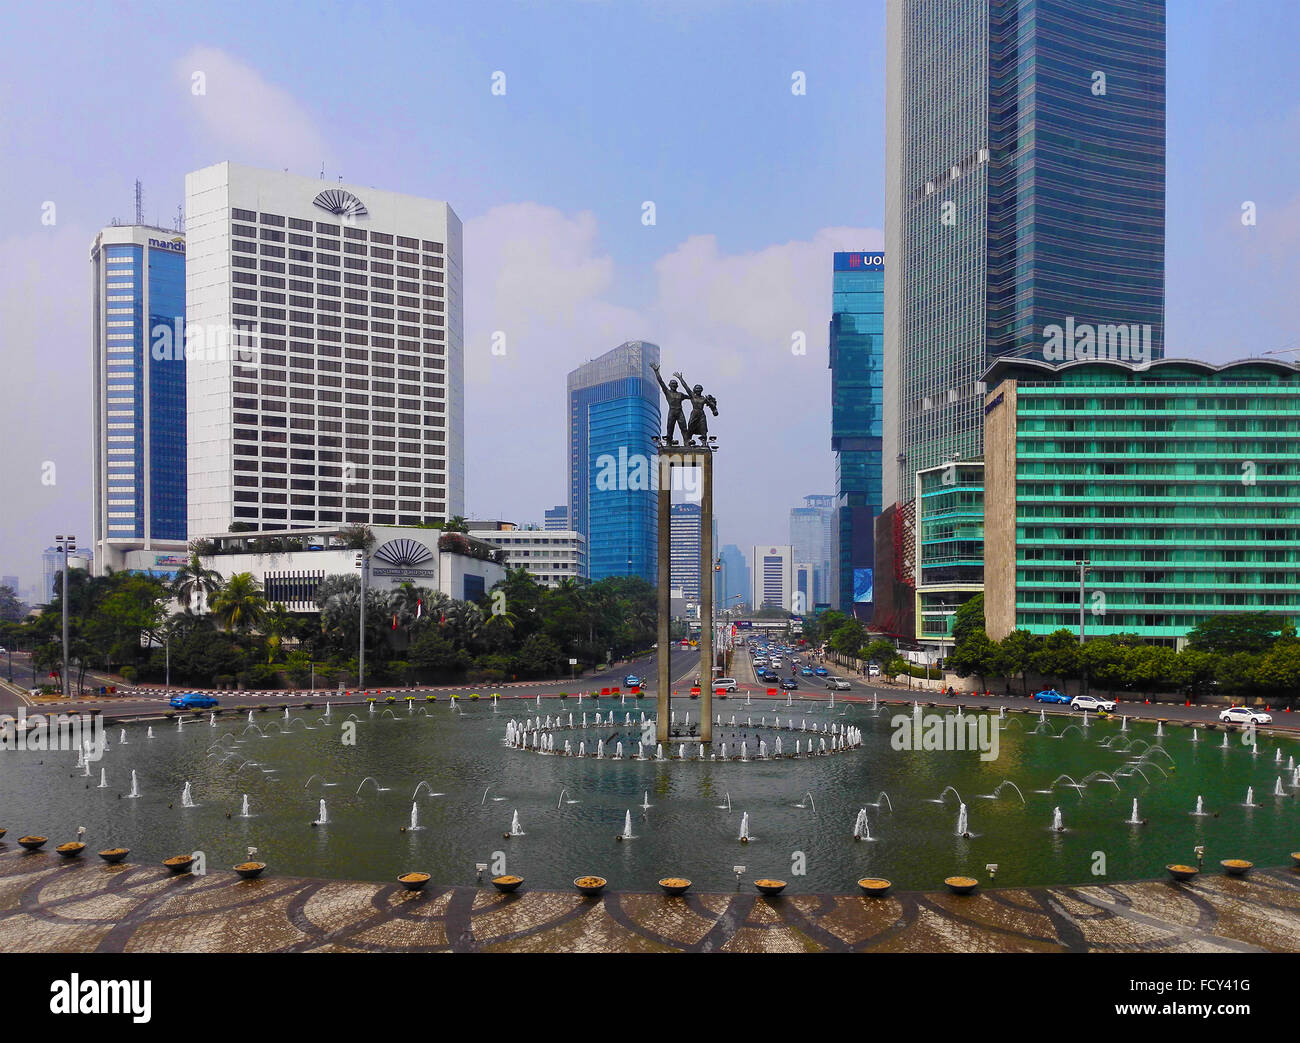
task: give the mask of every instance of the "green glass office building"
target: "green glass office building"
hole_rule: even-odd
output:
[[[916,476],[916,606],[917,639],[926,642],[951,642],[955,609],[983,589],[984,551],[984,466],[982,462],[953,462],[919,472]]]
[[[1041,635],[1066,627],[1077,633],[1083,601],[1085,636],[1136,634],[1146,642],[1176,645],[1202,619],[1235,612],[1272,611],[1300,623],[1300,366],[1285,362],[1253,358],[1218,366],[1191,360],[1164,359],[1145,366],[1109,361],[1077,361],[1055,366],[1042,361],[1005,359],[992,364],[985,375],[985,602],[988,634],[996,640],[1017,627]],[[1081,599],[1079,562],[1089,563]]]

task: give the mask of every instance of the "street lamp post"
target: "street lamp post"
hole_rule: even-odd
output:
[[[360,625],[359,644],[358,686],[364,693],[365,647],[365,628],[367,563],[368,564],[366,552],[362,550],[355,555],[355,565],[360,571],[359,621]]]
[[[70,671],[69,656],[69,565],[68,561],[69,553],[76,550],[75,536],[56,535],[56,547],[63,555],[63,575],[61,599],[62,603],[62,643],[63,653],[62,672],[62,693],[64,697],[70,696],[69,675]]]
[[[168,633],[165,640],[165,688],[170,690],[170,633]]]

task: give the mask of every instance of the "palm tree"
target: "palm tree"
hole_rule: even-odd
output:
[[[283,604],[277,602],[271,605],[269,609],[265,612],[261,628],[267,639],[268,653],[268,664],[272,663],[282,647],[284,637],[293,628],[294,620]]]
[[[473,642],[481,635],[483,627],[482,611],[475,605],[469,602],[453,601],[443,614],[446,620],[446,625],[453,639],[465,647]]]
[[[192,552],[187,563],[176,572],[169,587],[170,591],[182,604],[186,613],[192,611],[195,594],[200,595],[200,608],[221,585],[221,577],[217,571],[205,567],[198,553]]]
[[[469,531],[466,519],[462,516],[457,515],[447,519],[443,527],[443,531],[449,533],[463,533],[468,534]]]
[[[259,583],[249,572],[233,574],[227,583],[211,597],[209,606],[228,632],[234,629],[244,632],[259,625],[266,612],[267,604]]]

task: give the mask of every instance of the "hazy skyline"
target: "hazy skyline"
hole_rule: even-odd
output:
[[[471,516],[537,522],[566,496],[565,373],[629,339],[660,344],[666,369],[683,368],[719,396],[717,514],[723,544],[786,543],[789,508],[833,488],[826,344],[833,250],[882,248],[884,3],[573,2],[366,8],[328,13],[298,3],[263,9],[187,9],[151,4],[40,7],[11,13],[0,119],[3,130],[0,322],[7,380],[6,510],[0,514],[0,569],[32,583],[54,534],[71,530],[90,546],[90,241],[112,218],[132,219],[134,178],[145,182],[145,220],[171,226],[187,172],[225,159],[392,190],[448,201],[465,223],[466,501]],[[1169,3],[1166,354],[1221,361],[1297,343],[1300,195],[1290,176],[1300,144],[1300,113],[1290,50],[1300,12],[1282,3]],[[1245,202],[1256,206],[1257,224],[1241,223]],[[506,355],[491,353],[495,332],[505,334]],[[654,202],[655,224],[643,224],[644,202]],[[806,95],[790,89],[802,73]]]

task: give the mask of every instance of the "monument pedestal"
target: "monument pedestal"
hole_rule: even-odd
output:
[[[714,553],[712,530],[713,504],[713,447],[663,445],[659,446],[657,482],[658,558],[657,581],[658,603],[657,694],[657,740],[670,743],[671,653],[670,623],[671,618],[670,578],[671,542],[672,468],[677,467],[695,467],[701,470],[700,609],[700,725],[698,735],[690,740],[711,743],[713,722],[712,712],[714,655],[713,605],[714,601],[713,565]]]

